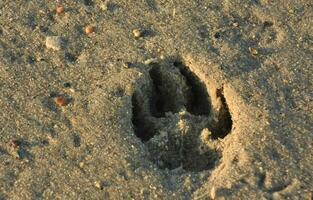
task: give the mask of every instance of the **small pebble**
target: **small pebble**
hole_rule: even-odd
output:
[[[127,69],[131,67],[131,63],[130,62],[127,62],[123,63],[123,68],[126,68]]]
[[[57,6],[56,9],[56,14],[62,14],[64,11],[64,7],[62,6]]]
[[[100,181],[96,181],[94,184],[96,188],[103,190],[101,189],[103,189],[102,184]]]
[[[75,93],[75,89],[73,88],[69,88],[69,90],[71,93]]]
[[[69,103],[68,102],[66,98],[61,96],[57,97],[55,97],[54,100],[55,104],[60,107],[65,106]]]
[[[239,25],[239,23],[237,22],[235,22],[231,25],[234,27],[238,27]]]
[[[80,162],[79,165],[80,168],[83,168],[85,164],[83,163],[85,162]]]
[[[258,54],[258,50],[254,48],[249,48],[250,53],[254,56],[257,56]]]
[[[61,37],[59,36],[50,36],[46,37],[46,47],[49,49],[57,50],[61,50],[63,46],[63,41]]]
[[[134,29],[133,32],[134,37],[137,39],[141,37],[142,37],[142,31],[139,29]]]
[[[88,35],[94,32],[94,27],[90,25],[89,25],[85,27],[85,33]]]

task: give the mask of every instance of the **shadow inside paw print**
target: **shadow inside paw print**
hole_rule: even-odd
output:
[[[133,112],[133,116],[132,120],[135,134],[144,142],[148,149],[151,156],[151,160],[161,169],[174,169],[180,167],[188,171],[200,171],[214,168],[220,157],[219,146],[219,138],[223,138],[232,130],[232,120],[223,92],[223,88],[216,90],[216,97],[220,105],[218,109],[212,109],[211,97],[208,94],[206,85],[186,66],[181,62],[175,62],[171,64],[163,65],[156,63],[152,65],[149,74],[150,77],[146,87],[142,87],[136,90],[132,98]]]

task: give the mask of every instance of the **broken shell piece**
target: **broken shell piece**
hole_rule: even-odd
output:
[[[152,64],[157,63],[158,59],[156,58],[151,58],[144,61],[145,66],[146,65],[148,65]]]
[[[58,36],[49,36],[45,38],[47,39],[46,40],[45,43],[47,48],[50,49],[56,50],[60,50],[64,47],[64,43],[62,37]]]

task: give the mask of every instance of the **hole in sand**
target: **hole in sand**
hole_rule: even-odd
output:
[[[132,97],[132,107],[133,113],[132,118],[132,122],[134,126],[134,131],[137,137],[140,138],[143,142],[147,141],[153,137],[155,133],[155,132],[152,127],[153,127],[153,125],[148,118],[149,118],[149,113],[147,113],[147,109],[145,108],[144,107],[144,101],[142,97],[135,92]]]
[[[232,120],[226,100],[223,93],[223,88],[219,89],[217,89],[216,94],[217,97],[221,99],[220,100],[222,104],[219,111],[218,116],[218,120],[216,124],[212,126],[212,130],[211,128],[212,134],[212,138],[214,139],[223,138],[231,131],[232,127]]]

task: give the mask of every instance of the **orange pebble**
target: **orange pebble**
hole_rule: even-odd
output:
[[[56,11],[57,14],[60,14],[64,12],[64,7],[62,6],[57,6]]]
[[[90,25],[86,27],[85,28],[85,33],[88,35],[94,32],[94,27]]]
[[[60,97],[55,97],[54,100],[55,104],[60,107],[68,105],[66,104],[68,103],[66,98],[59,96]]]

